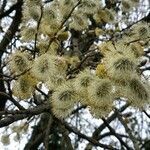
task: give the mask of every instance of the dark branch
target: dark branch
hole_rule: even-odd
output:
[[[131,148],[124,142],[120,136],[121,135],[116,134],[115,130],[111,127],[105,118],[102,118],[102,119],[104,123],[108,128],[113,135],[117,138],[124,147],[126,147],[127,150],[132,150],[132,148]]]
[[[93,133],[92,138],[95,138],[93,139],[97,140],[101,139],[101,135],[100,134],[103,129],[105,129],[106,125],[103,123],[96,129],[95,130]],[[113,119],[114,121],[117,116],[117,114],[115,111],[112,115],[107,118],[107,122],[109,123],[113,121]],[[123,112],[129,105],[130,104],[126,104],[118,110],[120,111],[118,112]],[[89,147],[90,143],[88,144],[87,145],[86,147]]]
[[[96,140],[87,136],[84,134],[83,134],[74,127],[70,127],[66,122],[62,121],[57,120],[59,121],[57,122],[59,122],[65,126],[65,128],[71,132],[72,132],[76,134],[81,138],[85,139],[95,146],[97,146],[110,150],[119,150],[116,148],[114,148],[111,146],[100,143]]]
[[[17,10],[16,9],[16,13],[10,26],[4,36],[0,44],[0,67],[2,64],[2,59],[3,53],[4,53],[7,46],[8,46],[12,39],[18,29],[18,27],[21,21],[22,14],[21,10],[22,12],[22,7],[21,9],[23,2],[22,0],[18,0],[19,6]],[[0,69],[0,92],[4,92],[5,94],[5,90],[4,81],[1,79],[3,79],[3,75],[2,77],[1,74],[3,74],[3,73],[2,69]],[[7,99],[5,96],[0,96],[0,110],[3,110],[5,106]]]
[[[21,120],[26,118],[31,117],[35,115],[38,115],[42,113],[50,111],[50,107],[48,103],[44,104],[43,105],[32,108],[26,110],[16,111],[12,111],[11,115],[10,115],[4,119],[0,121],[0,127],[2,127],[7,126],[16,121]],[[8,113],[10,113],[9,110]],[[7,110],[6,113],[7,115]]]
[[[1,18],[6,17],[15,10],[20,9],[21,4],[22,6],[22,1],[18,1],[17,3],[12,6],[7,10],[4,12],[0,14],[0,19],[3,19]]]

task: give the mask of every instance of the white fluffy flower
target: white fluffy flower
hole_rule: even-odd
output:
[[[10,69],[11,71],[17,74],[19,74],[29,69],[30,68],[30,64],[31,62],[29,61],[29,57],[28,53],[24,52],[16,51],[18,52],[13,53],[9,59],[9,63]]]
[[[52,56],[48,54],[44,54],[42,55],[35,60],[33,66],[32,65],[32,69],[31,71],[34,76],[38,79],[42,81],[46,81],[50,76],[51,75],[56,71],[55,62],[55,58],[57,57],[53,56]]]

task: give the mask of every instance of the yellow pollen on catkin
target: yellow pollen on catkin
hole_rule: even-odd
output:
[[[106,32],[105,31],[97,27],[95,29],[95,35],[98,36],[102,35]]]
[[[99,64],[96,68],[96,75],[101,78],[105,78],[108,77],[107,71],[105,65],[103,64]]]
[[[13,91],[13,95],[19,98],[20,99],[26,99],[30,98],[33,92],[34,92],[34,88],[37,83],[38,83],[36,79],[37,78],[35,78],[29,74],[28,73],[20,77],[19,78],[16,82],[15,80],[15,83],[14,83],[12,91]]]

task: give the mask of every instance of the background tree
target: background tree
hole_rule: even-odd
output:
[[[149,8],[150,5],[148,0],[118,0],[114,1],[110,0],[46,0],[18,0],[10,1],[2,0],[0,3],[0,27],[1,31],[0,35],[0,112],[1,118],[0,123],[0,127],[5,129],[1,131],[1,142],[5,145],[11,146],[16,141],[19,145],[20,149],[30,150],[31,149],[60,149],[64,150],[79,149],[132,149],[149,149],[150,142],[149,119],[150,117],[148,113],[149,109],[149,48],[150,32],[149,27],[150,17]]]

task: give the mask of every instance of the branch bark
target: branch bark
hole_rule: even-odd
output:
[[[32,108],[25,110],[17,111],[13,111],[12,114],[5,118],[6,119],[0,120],[0,127],[2,127],[7,126],[16,121],[24,119],[29,117],[33,117],[32,116],[41,114],[45,112],[49,112],[50,111],[50,107],[48,103],[41,105],[34,108]]]
[[[96,141],[97,140],[101,139],[100,133],[101,133],[104,128],[105,130],[106,125],[103,123],[96,129],[95,130],[92,135],[92,139],[93,137]],[[116,116],[117,118],[117,113],[114,112],[112,115],[107,118],[107,123],[111,123],[114,119],[115,121]],[[123,112],[129,105],[130,104],[126,104],[120,108],[119,111],[119,112]],[[89,150],[89,147],[92,148],[92,145],[89,143],[88,143],[85,149],[87,150],[87,147]]]
[[[16,32],[17,32],[19,25],[21,21],[22,15],[22,6],[23,2],[22,0],[18,0],[19,6],[17,10],[16,8],[16,12],[12,22],[10,26],[4,36],[1,42],[0,43],[0,69],[1,67],[2,65],[2,57],[5,51],[7,46],[8,46]],[[0,70],[0,92],[4,92],[4,94],[6,90],[5,89],[4,81],[3,78],[2,73],[3,75],[3,70],[1,69]],[[7,99],[6,97],[1,95],[0,98],[0,111],[4,110]]]
[[[112,128],[106,120],[105,118],[102,118],[103,121],[106,126],[110,131],[120,142],[127,150],[134,150],[128,146],[122,139],[118,134],[116,134],[115,130]]]
[[[43,142],[45,134],[46,134],[46,129],[45,131],[46,126],[48,123],[49,114],[45,113],[41,116],[40,120],[36,126],[34,126],[30,139],[29,139],[27,144],[25,145],[24,150],[32,150],[30,149],[36,150],[41,143]]]
[[[21,0],[19,1],[15,4],[9,8],[9,9],[4,12],[0,13],[0,19],[1,19],[7,16],[15,10],[20,9],[21,5],[22,5],[22,1]]]
[[[84,134],[83,134],[74,127],[71,127],[68,125],[69,124],[61,120],[58,120],[58,122],[64,125],[67,130],[76,134],[81,138],[85,139],[95,146],[97,146],[110,150],[118,150],[118,149],[111,146],[100,143],[96,140],[93,138],[91,138],[87,136]]]

